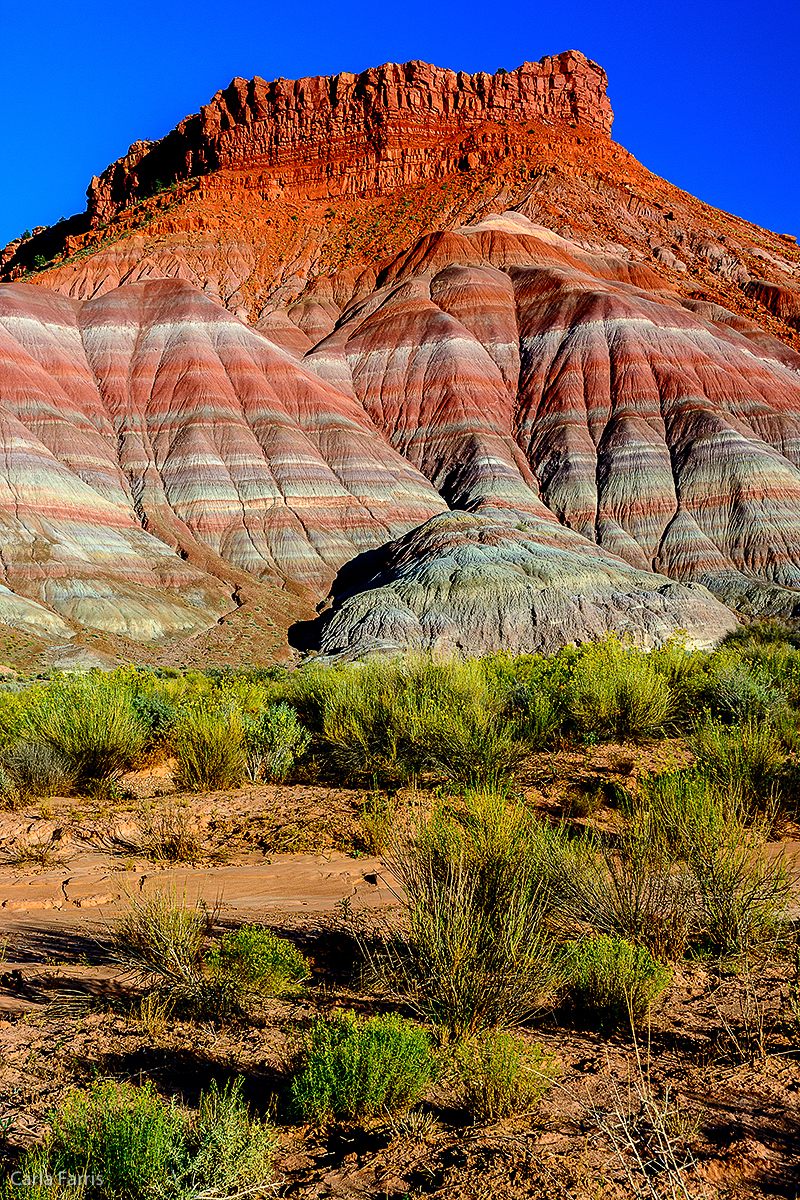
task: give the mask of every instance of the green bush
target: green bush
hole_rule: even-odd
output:
[[[462,1088],[465,1108],[476,1123],[488,1124],[534,1109],[559,1074],[553,1057],[537,1045],[530,1046],[510,1033],[494,1031],[461,1045],[456,1052],[456,1064]]]
[[[95,1200],[185,1200],[201,1195],[212,1200],[267,1188],[272,1174],[271,1159],[274,1138],[271,1127],[249,1116],[241,1097],[241,1079],[219,1091],[214,1083],[201,1097],[199,1112],[194,1118],[160,1099],[150,1081],[140,1086],[100,1079],[85,1090],[74,1090],[48,1117],[44,1144],[27,1152],[13,1177],[6,1179],[1,1194],[5,1200],[66,1200],[67,1196]],[[71,1186],[70,1178],[85,1182]]]
[[[713,664],[709,680],[707,697],[709,705],[719,717],[728,722],[762,722],[779,719],[786,713],[788,706],[786,695],[774,682],[770,681],[765,671],[756,663],[727,655],[719,657]]]
[[[148,730],[148,746],[155,746],[163,743],[172,731],[177,718],[177,707],[159,691],[140,691],[133,692],[132,699],[133,707]]]
[[[532,689],[529,685],[517,683],[511,690],[507,702],[507,712],[517,718],[517,734],[521,742],[531,751],[541,751],[551,744],[562,726],[563,716],[551,695],[544,691]]]
[[[180,709],[173,746],[177,762],[174,772],[176,788],[194,792],[221,790],[238,787],[243,780],[246,766],[246,746],[244,724],[240,707],[232,700],[224,700],[213,703],[197,700]]]
[[[27,708],[23,733],[25,739],[46,744],[67,759],[75,773],[75,786],[78,791],[91,790],[106,784],[135,763],[146,743],[147,729],[135,709],[129,692],[101,673],[90,673],[82,677],[60,677],[35,694]]]
[[[0,747],[4,747],[11,743],[22,735],[25,722],[25,705],[20,695],[9,691],[0,690]]]
[[[383,854],[387,849],[391,841],[395,820],[395,807],[392,801],[378,793],[373,792],[361,806],[360,814],[361,834],[363,849],[369,854],[375,856]]]
[[[204,941],[208,927],[208,915],[203,907],[190,907],[178,899],[176,893],[154,891],[150,893],[131,897],[129,910],[119,917],[112,933],[112,952],[115,958],[136,982],[146,987],[154,987],[174,995],[193,994],[201,984]]]
[[[748,804],[768,800],[785,759],[780,737],[768,723],[749,720],[740,725],[729,727],[709,717],[695,726],[689,742],[699,766],[718,786],[740,794]]]
[[[428,770],[466,782],[489,782],[508,776],[519,754],[517,723],[501,716],[506,696],[491,678],[484,664],[476,660],[438,660],[423,656],[408,656],[402,660],[332,668],[311,667],[295,673],[285,692],[286,699],[296,708],[304,724],[314,732],[319,747],[337,772],[383,785],[397,784]]]
[[[573,665],[571,677],[564,697],[567,714],[583,737],[593,735],[602,739],[643,741],[659,736],[675,715],[677,708],[675,696],[665,676],[659,672],[644,653],[610,638],[583,648]]]
[[[432,1073],[434,1062],[429,1038],[425,1031],[395,1015],[378,1016],[363,1020],[349,1012],[330,1019],[315,1018],[310,1030],[304,1037],[291,1088],[292,1101],[305,1119],[320,1124],[333,1120],[358,1121],[384,1114],[400,1113],[418,1101],[424,1092]]]
[[[292,943],[257,925],[244,925],[235,930],[228,931],[211,949],[206,957],[206,963],[212,975],[226,981],[231,981],[237,989],[246,995],[278,995],[308,978],[310,973],[308,961]]]
[[[671,976],[669,969],[655,959],[646,947],[633,945],[622,938],[598,934],[573,943],[567,947],[569,977],[563,992],[565,1005],[576,1022],[585,1027],[606,1031],[630,1024],[637,1025],[646,1017],[652,1004],[668,986]]]
[[[388,937],[374,964],[380,980],[424,1017],[441,1027],[451,1039],[458,1040],[491,1028],[518,1025],[544,1004],[553,988],[556,971],[547,933],[548,897],[529,849],[530,818],[526,811],[489,790],[468,792],[465,810],[460,819],[437,813],[411,837],[398,846],[392,867],[404,886],[406,924],[403,933]]]
[[[266,707],[255,716],[244,713],[244,726],[246,749],[246,769],[248,778],[253,781],[268,780],[277,782],[285,779],[294,763],[305,751],[310,741],[310,734],[299,724],[296,711],[286,702]]]

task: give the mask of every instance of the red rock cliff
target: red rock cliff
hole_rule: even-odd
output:
[[[425,63],[388,64],[353,75],[274,81],[237,79],[158,143],[137,142],[125,155],[92,180],[87,192],[89,217],[94,228],[105,222],[132,200],[151,193],[157,183],[173,182],[225,168],[279,168],[271,183],[277,195],[285,182],[280,176],[280,166],[288,167],[293,185],[304,184],[312,195],[382,193],[432,174],[433,158],[441,157],[441,170],[474,168],[482,160],[468,140],[460,144],[453,136],[487,121],[557,120],[578,123],[608,135],[614,118],[606,92],[606,71],[575,50],[506,72],[470,74],[437,68]],[[348,169],[356,159],[359,171]]]

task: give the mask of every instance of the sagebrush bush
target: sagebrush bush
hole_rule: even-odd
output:
[[[65,796],[70,795],[76,783],[77,773],[75,765],[64,753],[47,743],[20,739],[7,746],[0,757],[3,769],[14,785],[21,797],[36,797]]]
[[[421,1098],[432,1074],[434,1061],[429,1037],[425,1031],[400,1017],[389,1015],[360,1019],[354,1013],[344,1013],[329,1019],[315,1018],[309,1031],[303,1038],[291,1087],[292,1101],[305,1119],[320,1124],[333,1120],[354,1121],[403,1112]]]
[[[270,1126],[249,1116],[241,1096],[241,1079],[219,1091],[215,1083],[201,1097],[198,1115],[192,1117],[159,1096],[150,1081],[139,1086],[100,1079],[86,1089],[75,1089],[48,1115],[44,1143],[26,1153],[13,1176],[4,1181],[3,1200],[63,1200],[84,1197],[88,1200],[188,1200],[201,1195],[211,1200],[261,1191],[269,1186],[274,1135]]]
[[[725,655],[718,658],[713,664],[708,685],[707,702],[717,715],[726,721],[741,722],[761,722],[780,719],[788,709],[786,694],[767,675],[757,663]]]
[[[644,945],[635,946],[621,938],[601,934],[580,940],[567,946],[568,978],[563,990],[564,1003],[576,1023],[585,1027],[605,1031],[632,1024],[641,1024],[653,1003],[664,991],[672,978],[669,969],[655,959]]]
[[[223,790],[239,786],[244,778],[246,763],[246,744],[244,724],[241,711],[236,702],[228,698],[214,703],[195,701],[181,709],[176,723],[173,745],[176,762],[174,780],[177,788],[193,792]]]
[[[206,957],[207,967],[213,976],[232,983],[245,996],[250,994],[258,996],[278,995],[310,977],[309,962],[291,942],[274,934],[269,930],[257,925],[243,925],[237,929],[226,932],[220,940],[212,946]]]
[[[244,729],[246,749],[246,770],[248,778],[254,781],[266,780],[277,782],[284,780],[292,767],[305,751],[310,741],[310,735],[299,723],[296,711],[287,702],[274,705],[270,705],[253,716],[244,711]]]
[[[493,1031],[459,1045],[455,1058],[465,1108],[475,1122],[484,1124],[493,1123],[518,1113],[531,1112],[547,1092],[559,1073],[554,1058],[538,1045],[530,1045],[509,1032]]]
[[[47,744],[67,759],[75,773],[75,786],[78,791],[90,790],[106,784],[134,764],[143,751],[147,736],[146,727],[135,709],[129,692],[99,672],[79,677],[58,678],[33,696],[25,712],[24,737],[28,740]]]

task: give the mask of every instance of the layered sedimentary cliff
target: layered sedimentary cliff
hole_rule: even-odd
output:
[[[572,51],[492,75],[443,70],[425,63],[388,64],[356,74],[274,81],[237,79],[158,143],[139,142],[88,185],[88,210],[92,226],[103,224],[132,201],[151,194],[156,183],[174,182],[228,168],[261,171],[272,168],[271,189],[276,197],[285,184],[281,169],[312,199],[349,193],[382,194],[458,168],[475,168],[483,161],[480,149],[457,139],[483,123],[548,119],[582,124],[608,134],[613,120],[604,70],[578,52]]]
[[[702,644],[722,635],[739,614],[800,614],[800,253],[795,242],[708,208],[647,172],[609,138],[611,116],[601,69],[572,52],[506,73],[466,76],[414,63],[324,80],[235,83],[159,143],[137,145],[92,184],[85,229],[65,233],[64,262],[22,278],[27,242],[11,248],[0,298],[0,515],[5,533],[0,621],[66,638],[79,625],[137,638],[191,637],[240,602],[250,580],[295,596],[298,616],[333,592],[314,635],[323,651],[353,653],[378,644],[535,650],[612,629],[653,644],[681,628]]]

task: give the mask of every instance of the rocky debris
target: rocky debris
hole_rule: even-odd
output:
[[[735,616],[699,584],[677,584],[663,576],[641,571],[595,548],[587,555],[581,538],[560,527],[537,522],[513,524],[493,516],[452,512],[436,517],[404,537],[348,565],[337,581],[332,607],[303,635],[326,656],[360,657],[364,654],[412,649],[479,654],[505,649],[511,653],[553,653],[569,642],[581,643],[611,633],[650,648],[682,633],[690,644],[708,649],[738,625]]]
[[[752,278],[746,283],[745,290],[746,294],[757,301],[787,324],[800,330],[800,291],[783,285],[760,278]]]

